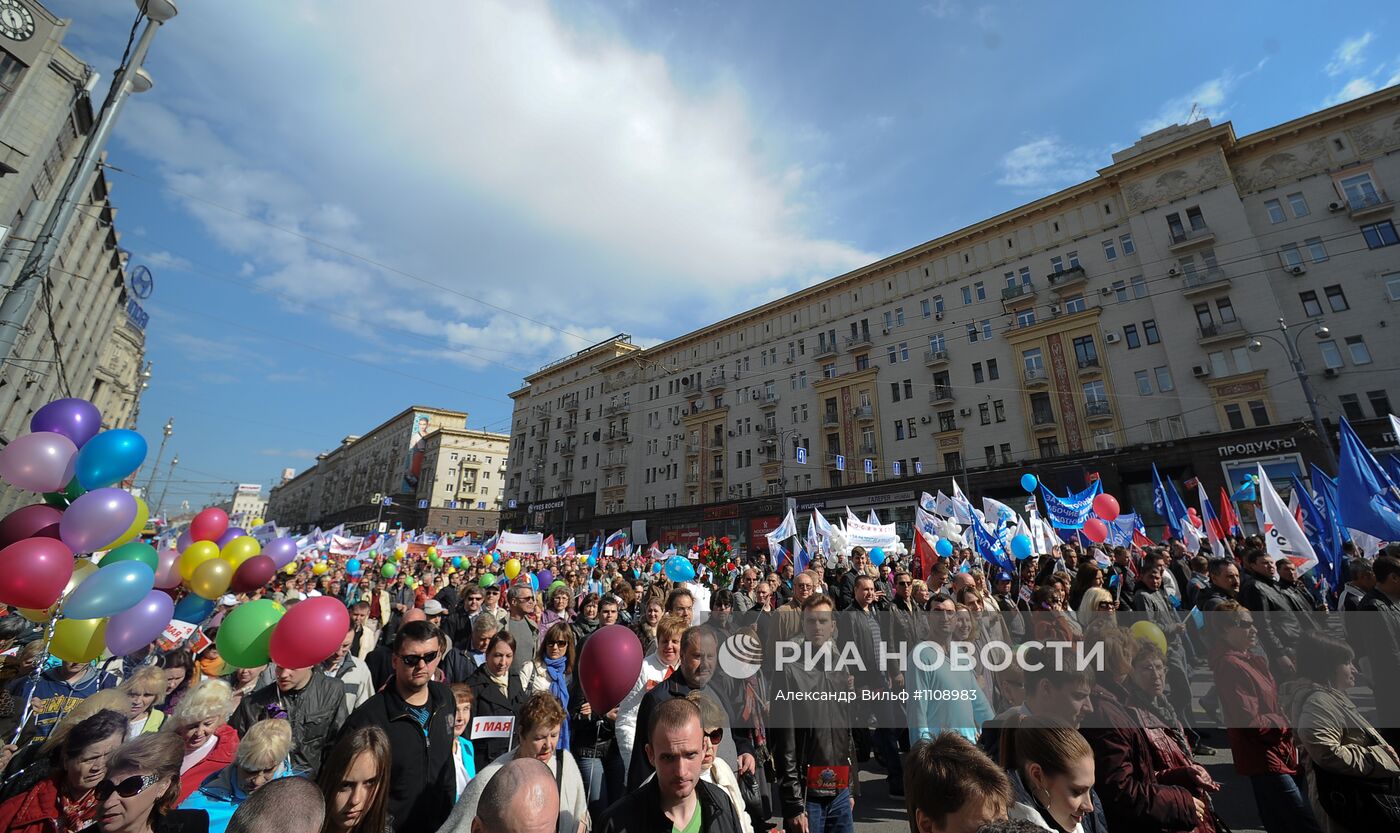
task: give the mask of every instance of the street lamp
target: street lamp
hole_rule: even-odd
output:
[[[156,517],[162,517],[163,502],[168,491],[169,486],[173,478],[174,471],[179,462],[178,452],[171,461],[166,483],[163,486],[162,492],[156,508]]]
[[[1298,349],[1298,340],[1308,329],[1313,329],[1315,337],[1320,341],[1330,337],[1330,330],[1319,320],[1309,322],[1301,327],[1291,339],[1288,333],[1288,325],[1285,319],[1279,317],[1278,322],[1279,337],[1261,333],[1255,335],[1248,345],[1249,351],[1258,353],[1263,347],[1261,338],[1270,340],[1284,348],[1302,389],[1311,414],[1314,429],[1322,444],[1325,453],[1334,475],[1339,471],[1337,459],[1332,447],[1330,437],[1323,422],[1315,395]]]
[[[145,491],[147,498],[149,498],[158,469],[165,446],[173,432],[173,417],[171,417],[164,426],[162,440],[152,466],[152,472],[147,484]]]

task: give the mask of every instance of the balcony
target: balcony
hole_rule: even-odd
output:
[[[603,439],[610,444],[619,443],[626,443],[631,442],[630,433],[626,431],[612,431]]]
[[[776,455],[764,455],[760,461],[763,477],[780,477],[782,472],[783,462],[782,458]]]
[[[839,352],[839,347],[837,341],[833,341],[820,343],[815,352],[816,358],[823,358],[831,356],[836,356]]]
[[[862,442],[859,447],[859,454],[863,457],[873,457],[876,453],[877,449],[875,444],[872,442]]]
[[[1390,213],[1393,208],[1393,203],[1383,190],[1374,193],[1362,195],[1352,198],[1348,198],[1347,205],[1349,217],[1355,221],[1362,221],[1375,219]]]
[[[700,481],[700,473],[697,471],[688,471],[685,476],[685,483],[688,485],[697,485]]]
[[[1090,400],[1086,402],[1085,411],[1087,419],[1091,422],[1111,420],[1113,415],[1110,403],[1106,400]]]
[[[728,381],[724,373],[713,374],[707,378],[704,387],[705,390],[711,392],[722,392],[725,388]]]
[[[1188,271],[1184,277],[1183,282],[1182,297],[1192,298],[1210,294],[1219,291],[1228,291],[1231,285],[1229,276],[1220,267],[1211,267],[1206,269]]]
[[[578,397],[576,394],[566,398],[564,402],[564,410],[569,413],[576,413],[579,409],[579,402]]]
[[[1032,283],[1024,283],[1002,289],[1002,300],[1008,308],[1025,303],[1033,302],[1037,291]]]
[[[576,433],[578,429],[577,422],[571,421],[563,426],[562,430],[566,436],[570,436]]]
[[[855,407],[852,411],[852,415],[855,420],[859,422],[868,422],[873,421],[874,417],[872,406],[865,405]]]
[[[714,482],[723,481],[724,477],[724,473],[722,469],[711,469],[708,474],[709,479]]]
[[[944,350],[926,350],[924,354],[924,361],[927,367],[940,367],[948,364],[950,360],[948,352],[945,348]]]
[[[1102,372],[1101,361],[1097,355],[1077,358],[1077,365],[1080,376],[1087,376]]]
[[[823,413],[822,424],[823,428],[832,428],[839,427],[840,423],[840,418],[838,413],[834,411],[827,411]]]
[[[774,408],[780,403],[780,394],[776,391],[767,391],[758,397],[758,402],[761,408],[766,409]]]
[[[930,389],[928,398],[931,405],[949,403],[954,400],[954,393],[951,385],[936,385]]]
[[[1198,328],[1199,338],[1199,344],[1204,345],[1245,337],[1248,333],[1242,322],[1237,319],[1232,321],[1202,325]]]
[[[685,395],[689,401],[693,401],[703,396],[703,390],[698,384],[697,385],[687,388],[685,392]]]
[[[1054,428],[1057,424],[1057,420],[1054,411],[1037,411],[1032,413],[1032,424],[1035,429]]]
[[[532,485],[539,486],[543,484],[545,479],[544,473],[542,469],[532,469],[529,475],[529,481]]]
[[[845,338],[845,345],[847,350],[863,348],[871,346],[872,340],[868,331],[863,331]]]
[[[559,448],[559,452],[561,456],[570,457],[575,456],[577,449],[577,443],[573,441],[562,442]]]
[[[1028,388],[1040,388],[1047,387],[1049,383],[1049,378],[1048,371],[1043,367],[1026,367],[1023,372],[1023,376],[1025,384]]]
[[[1054,272],[1047,276],[1048,282],[1051,287],[1057,294],[1061,294],[1070,289],[1080,287],[1087,282],[1087,275],[1082,265],[1075,265],[1060,271]]]
[[[602,461],[602,467],[606,469],[611,469],[624,468],[627,464],[627,458],[623,454],[611,453]]]
[[[778,437],[779,432],[776,427],[765,426],[761,426],[757,432],[761,440],[767,442],[775,441]]]
[[[1215,242],[1214,232],[1207,226],[1203,224],[1198,228],[1176,228],[1170,229],[1170,242],[1168,248],[1172,253],[1190,250],[1197,247],[1211,245]]]
[[[608,404],[604,409],[604,415],[608,417],[616,416],[630,412],[630,403],[625,401]]]

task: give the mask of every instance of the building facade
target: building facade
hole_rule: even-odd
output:
[[[1288,352],[1296,348],[1335,446],[1335,419],[1344,413],[1377,449],[1397,444],[1384,425],[1400,375],[1393,361],[1400,339],[1389,324],[1400,301],[1400,252],[1388,188],[1400,188],[1400,86],[1246,136],[1207,121],[1168,127],[1117,153],[1094,179],[647,350],[620,336],[544,367],[515,392],[506,525],[580,534],[646,522],[651,540],[726,533],[756,548],[789,504],[827,510],[875,508],[884,521],[908,522],[919,491],[949,490],[949,478],[969,478],[978,493],[1025,498],[1015,481],[1030,468],[1059,493],[1099,476],[1107,490],[1152,519],[1151,466],[1176,479],[1200,478],[1213,495],[1262,463],[1278,479],[1326,458]]]
[[[230,524],[245,529],[250,529],[262,522],[269,502],[261,496],[261,484],[239,484],[230,499],[218,505],[229,517]]]
[[[367,531],[377,523],[436,532],[496,530],[505,481],[503,468],[508,454],[509,436],[467,428],[467,413],[417,406],[403,411],[366,434],[347,436],[335,450],[318,455],[316,464],[271,489],[265,518],[291,528],[332,527],[342,523]]]

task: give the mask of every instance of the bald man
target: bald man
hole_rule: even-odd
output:
[[[553,833],[558,823],[559,813],[559,797],[554,778],[547,766],[536,758],[516,759],[510,761],[497,771],[482,792],[471,828],[472,833]]]

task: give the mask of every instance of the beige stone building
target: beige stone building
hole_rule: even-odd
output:
[[[1232,124],[1201,121],[1160,131],[1115,154],[1093,179],[649,349],[621,336],[543,367],[514,392],[507,525],[586,534],[646,520],[651,539],[724,533],[754,544],[782,513],[781,495],[826,510],[891,507],[881,520],[908,521],[916,495],[967,477],[979,493],[1025,498],[1015,481],[1030,468],[1060,494],[1098,476],[1121,501],[1152,519],[1151,464],[1179,481],[1200,478],[1213,492],[1262,463],[1280,479],[1325,458],[1285,345],[1296,345],[1333,441],[1337,416],[1346,414],[1375,448],[1397,445],[1383,423],[1398,385],[1396,304],[1400,304],[1400,253],[1389,192],[1400,185],[1400,90],[1395,87],[1249,135],[1237,137]]]

